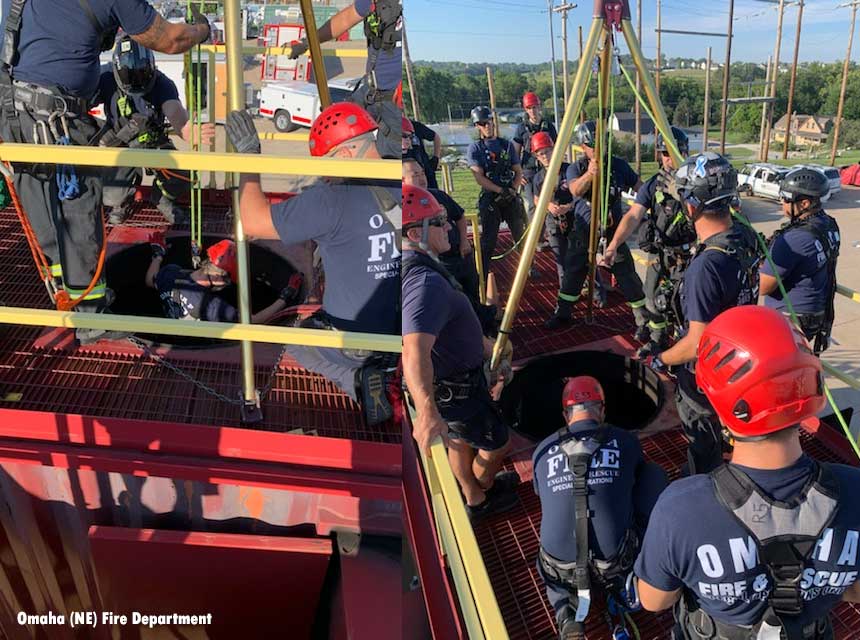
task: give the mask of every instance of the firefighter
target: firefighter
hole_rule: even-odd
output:
[[[568,380],[561,395],[565,426],[542,441],[533,453],[534,489],[541,501],[540,548],[537,565],[546,586],[547,597],[555,612],[560,640],[582,639],[591,596],[591,584],[598,584],[623,607],[637,608],[635,593],[627,588],[632,582],[631,572],[651,510],[667,483],[667,476],[659,466],[645,461],[638,439],[630,432],[604,422],[606,409],[604,392],[599,382],[591,376],[579,376]]]
[[[473,248],[468,238],[466,221],[463,208],[448,194],[437,189],[428,188],[425,173],[418,161],[411,157],[402,159],[402,183],[427,189],[441,205],[445,208],[450,226],[449,235],[450,249],[437,257],[451,275],[458,281],[464,292],[474,303],[479,301],[479,291],[478,276],[474,260],[472,256]]]
[[[195,7],[193,25],[167,23],[145,0],[71,1],[3,2],[3,42],[0,60],[0,136],[4,142],[39,144],[67,144],[87,146],[97,133],[96,123],[88,114],[99,83],[99,52],[112,49],[119,26],[137,42],[156,51],[180,53],[209,38],[209,23]],[[40,164],[15,166],[14,186],[47,260],[51,265],[51,274],[43,274],[47,283],[78,302],[74,310],[103,313],[109,305],[104,276],[95,278],[104,238],[101,218],[102,168]],[[117,332],[80,328],[75,331],[78,341],[83,344],[121,335]]]
[[[517,502],[513,488],[520,482],[515,472],[498,472],[510,447],[508,428],[491,397],[484,371],[484,359],[491,357],[493,342],[482,336],[480,322],[466,296],[452,285],[450,276],[439,264],[437,256],[450,248],[447,231],[449,227],[445,210],[429,192],[418,187],[403,185],[403,241],[404,245],[403,300],[403,355],[404,377],[417,414],[413,434],[420,447],[427,453],[437,435],[447,441],[450,464],[462,491],[470,518],[474,520],[512,507]]]
[[[732,461],[705,475],[684,478],[671,484],[656,502],[635,568],[642,607],[655,612],[674,605],[678,640],[746,640],[768,638],[788,640],[833,640],[829,612],[841,601],[860,603],[858,536],[860,529],[860,471],[850,466],[816,462],[801,449],[798,424],[817,427],[816,413],[824,407],[822,366],[799,331],[774,309],[749,305],[724,311],[707,326],[699,340],[696,379],[735,443]]]
[[[557,138],[557,133],[554,125],[543,116],[540,99],[534,92],[526,92],[521,99],[525,115],[521,122],[517,124],[513,137],[513,141],[517,152],[520,156],[524,182],[523,193],[528,220],[531,221],[535,208],[534,196],[540,192],[533,187],[533,178],[540,169],[540,165],[531,153],[532,137],[538,133],[548,134],[554,144]]]
[[[651,356],[650,365],[660,371],[669,366],[675,367],[677,378],[675,397],[679,416],[690,443],[688,454],[690,473],[707,473],[722,463],[722,439],[720,427],[709,401],[697,388],[694,372],[697,345],[708,324],[723,311],[732,307],[757,304],[759,255],[756,235],[740,223],[734,223],[729,205],[737,199],[737,173],[726,158],[712,152],[706,152],[690,158],[678,170],[673,181],[666,186],[674,199],[684,202],[686,214],[695,229],[699,243],[673,298],[682,337],[669,349]]]
[[[610,269],[615,277],[623,295],[634,316],[636,327],[635,339],[644,342],[648,336],[646,301],[642,283],[636,272],[632,256],[626,244],[620,244],[617,249],[617,254]],[[572,195],[590,202],[592,181],[598,170],[594,152],[596,129],[595,121],[587,121],[577,126],[574,132],[578,143],[583,151],[583,155],[569,165],[566,176],[568,186]],[[610,164],[609,206],[607,228],[602,231],[606,243],[610,242],[617,224],[621,221],[623,213],[621,198],[622,192],[626,189],[638,190],[642,185],[639,177],[626,161],[613,155],[609,160]],[[564,319],[565,307],[556,308],[556,315]]]
[[[525,232],[525,216],[518,190],[524,184],[519,156],[512,142],[497,135],[491,110],[485,106],[477,106],[471,112],[471,119],[479,134],[478,140],[470,144],[466,155],[468,164],[476,181],[481,188],[478,204],[481,227],[481,246],[484,277],[490,273],[491,259],[495,250],[499,227],[502,221],[508,223],[514,242],[518,242]]]
[[[771,237],[770,248],[773,265],[764,260],[761,270],[761,293],[767,306],[787,314],[787,305],[778,286],[776,274],[781,278],[792,307],[798,318],[802,330],[818,355],[829,346],[830,333],[834,319],[834,301],[836,290],[836,265],[840,247],[840,231],[835,219],[822,210],[821,198],[829,194],[829,181],[822,172],[809,168],[798,168],[790,171],[781,182],[779,193],[784,214],[790,219]]]
[[[321,43],[336,39],[363,21],[368,53],[364,79],[352,96],[351,101],[363,107],[379,124],[378,151],[382,158],[399,158],[397,146],[401,131],[401,113],[395,101],[397,91],[402,75],[401,59],[402,23],[402,0],[354,0],[318,28],[318,38]],[[289,58],[295,59],[308,51],[308,38],[303,38],[293,45]]]
[[[185,142],[192,143],[192,126],[188,113],[181,104],[176,84],[157,69],[153,53],[124,34],[117,40],[110,67],[102,72],[96,102],[103,103],[107,120],[106,129],[100,140],[101,146],[176,150],[169,138],[167,129],[172,128]],[[190,172],[176,169],[168,170],[156,170],[151,199],[169,224],[188,222],[188,211],[176,204],[177,199],[190,191],[191,183]],[[129,207],[136,187],[142,182],[143,170],[133,167],[118,167],[107,170],[104,183],[103,204],[111,209],[108,222],[121,225],[131,213]],[[201,125],[200,145],[209,145],[216,135],[214,122]]]
[[[158,291],[166,317],[175,319],[200,320],[235,323],[239,322],[238,310],[217,294],[232,284],[238,282],[238,268],[235,242],[228,239],[222,240],[207,248],[207,257],[197,270],[184,269],[174,264],[162,266],[168,248],[163,231],[151,234],[152,260],[145,277],[145,285]],[[294,272],[287,286],[280,291],[276,300],[264,309],[252,315],[251,323],[265,324],[290,303],[294,303],[301,290],[302,275]]]
[[[401,258],[398,240],[399,223],[396,216],[400,198],[398,184],[354,179],[345,180],[328,178],[279,204],[271,205],[262,190],[259,175],[242,174],[240,185],[240,209],[245,232],[258,239],[279,240],[288,245],[314,240],[319,248],[326,277],[322,310],[305,323],[310,328],[395,335],[400,334],[400,278]],[[301,365],[330,379],[362,406],[368,424],[375,424],[391,418],[392,407],[384,392],[392,371],[396,369],[396,356],[362,350],[312,347],[293,345],[287,350]],[[379,159],[375,137],[377,124],[366,110],[353,103],[335,103],[323,111],[313,123],[309,136],[310,153],[315,157]],[[229,116],[225,129],[231,142],[240,153],[260,153],[260,141],[251,116],[246,111],[234,111]]]
[[[649,340],[637,351],[637,357],[643,358],[653,353],[665,350],[669,343],[669,329],[668,320],[671,315],[671,295],[691,257],[696,238],[695,231],[683,210],[683,205],[666,192],[665,183],[669,181],[676,170],[662,134],[657,132],[655,147],[660,156],[661,169],[638,190],[634,203],[622,218],[603,256],[604,263],[611,266],[617,257],[619,245],[623,245],[643,220],[648,220],[645,227],[640,233],[639,248],[648,253],[649,260],[644,286],[650,333]],[[682,130],[672,126],[672,131],[678,151],[685,158],[689,152],[688,138]]]
[[[404,116],[402,120],[403,133],[402,142],[403,158],[410,157],[418,161],[424,170],[429,188],[438,190],[438,184],[436,176],[439,166],[442,144],[441,138],[437,132],[417,120],[410,120]],[[433,155],[429,156],[425,148],[424,141],[433,143]],[[405,146],[408,140],[409,146]]]

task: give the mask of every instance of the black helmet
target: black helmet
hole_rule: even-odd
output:
[[[156,78],[156,66],[153,52],[134,41],[128,35],[123,35],[117,40],[112,57],[113,74],[119,88],[126,93],[136,95],[143,95],[153,88]]]
[[[684,131],[672,125],[671,130],[677,146],[678,150],[681,155],[687,155],[689,152],[689,141],[688,137]],[[656,135],[655,144],[656,151],[661,152],[669,151],[668,150],[662,134],[658,131]]]
[[[715,152],[705,152],[689,158],[677,171],[675,175],[676,186],[680,195],[700,210],[715,209],[720,209],[727,206],[737,198],[737,173],[727,159]]]
[[[574,134],[579,145],[584,145],[593,148],[595,147],[596,131],[596,125],[594,121],[590,120],[577,125],[577,126],[574,130]]]
[[[813,168],[805,168],[801,167],[789,171],[780,183],[779,195],[781,200],[788,202],[793,202],[799,197],[807,197],[813,199],[819,199],[827,195],[830,190],[829,179],[820,171]]]
[[[476,124],[480,122],[487,122],[492,120],[492,111],[488,107],[484,106],[478,106],[473,108],[471,112],[471,119],[473,124]]]

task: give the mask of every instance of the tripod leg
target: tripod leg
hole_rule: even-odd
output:
[[[604,33],[604,19],[598,16],[593,19],[586,44],[576,74],[547,172],[547,177],[543,185],[528,234],[523,245],[521,257],[494,348],[491,366],[496,367],[512,327],[539,239],[542,233],[548,206],[557,185],[558,175],[566,148],[569,148],[573,131],[584,103],[591,71],[591,63]]]

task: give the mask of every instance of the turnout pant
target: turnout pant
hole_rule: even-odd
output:
[[[401,158],[401,142],[402,114],[393,100],[393,91],[381,91],[374,88],[366,75],[362,82],[352,95],[351,101],[361,106],[367,110],[377,123],[379,127],[377,137],[377,148],[382,158]]]
[[[359,402],[356,384],[356,374],[374,353],[370,351],[344,350],[332,348],[312,347],[297,345],[292,345],[286,350],[294,359],[306,369],[322,375],[335,384],[353,400]]]
[[[722,450],[723,442],[721,425],[710,403],[704,395],[698,391],[694,374],[685,367],[678,371],[675,393],[677,410],[686,436],[689,441],[688,460],[691,475],[710,472],[722,463]]]
[[[644,292],[646,300],[646,308],[650,317],[648,321],[651,342],[660,345],[668,345],[668,324],[666,316],[657,310],[655,303],[656,296],[660,282],[669,275],[662,263],[659,255],[653,254],[648,254],[649,262],[646,272],[644,287]]]
[[[141,184],[145,169],[134,167],[119,167],[105,169],[104,182],[103,205],[110,207],[121,207],[132,197],[137,187]],[[190,172],[177,169],[155,169],[154,174],[152,201],[157,204],[163,200],[174,203],[181,197],[190,192],[191,186]],[[176,147],[169,141],[157,148],[175,151]]]
[[[534,194],[533,175],[528,176],[524,176],[526,179],[526,183],[523,188],[522,196],[527,219],[529,223],[530,223],[534,215],[535,209],[534,196],[540,194]]]
[[[102,167],[64,167],[64,172],[73,171],[78,183],[78,196],[61,201],[58,186],[56,164],[39,165],[16,165],[13,183],[39,243],[51,267],[51,274],[57,280],[62,280],[63,287],[73,299],[80,297],[89,286],[96,272],[104,237],[102,213]],[[85,147],[98,131],[95,123],[89,115],[78,118],[67,118],[71,144]],[[102,311],[106,305],[105,275],[103,271],[90,293],[75,308],[82,311]],[[18,115],[25,143],[40,143],[34,137],[34,126],[43,132],[46,119],[27,111],[20,111]],[[14,138],[7,114],[0,115],[0,138],[11,142]],[[50,149],[45,147],[46,157],[50,156]]]
[[[517,197],[500,198],[498,193],[482,192],[478,202],[479,216],[481,224],[481,244],[483,270],[485,277],[490,273],[491,259],[495,251],[499,228],[502,221],[506,222],[511,231],[514,242],[518,242],[524,234],[526,223],[521,199]]]

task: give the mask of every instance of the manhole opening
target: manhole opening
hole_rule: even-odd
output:
[[[597,351],[575,351],[537,358],[516,373],[512,381],[504,390],[500,404],[508,424],[518,432],[531,440],[538,442],[564,426],[561,404],[561,398],[566,378],[588,374],[600,381],[606,396],[607,422],[628,430],[641,430],[656,417],[663,404],[663,386],[657,373],[635,360],[613,353]]]
[[[157,291],[145,285],[144,278],[151,261],[151,250],[148,243],[131,246],[113,255],[106,262],[107,285],[114,291],[116,297],[111,307],[112,313],[164,318],[162,303]],[[249,243],[252,313],[263,309],[275,301],[280,291],[287,286],[290,276],[296,271],[287,260],[265,247]],[[229,341],[178,336],[147,334],[138,334],[138,338],[150,343],[188,348],[199,348],[226,347],[235,343]],[[167,238],[170,246],[162,265],[176,264],[185,269],[191,269],[191,235],[172,235]],[[237,289],[234,284],[216,294],[233,306],[237,306]],[[210,246],[223,238],[219,236],[203,236],[204,252]]]

